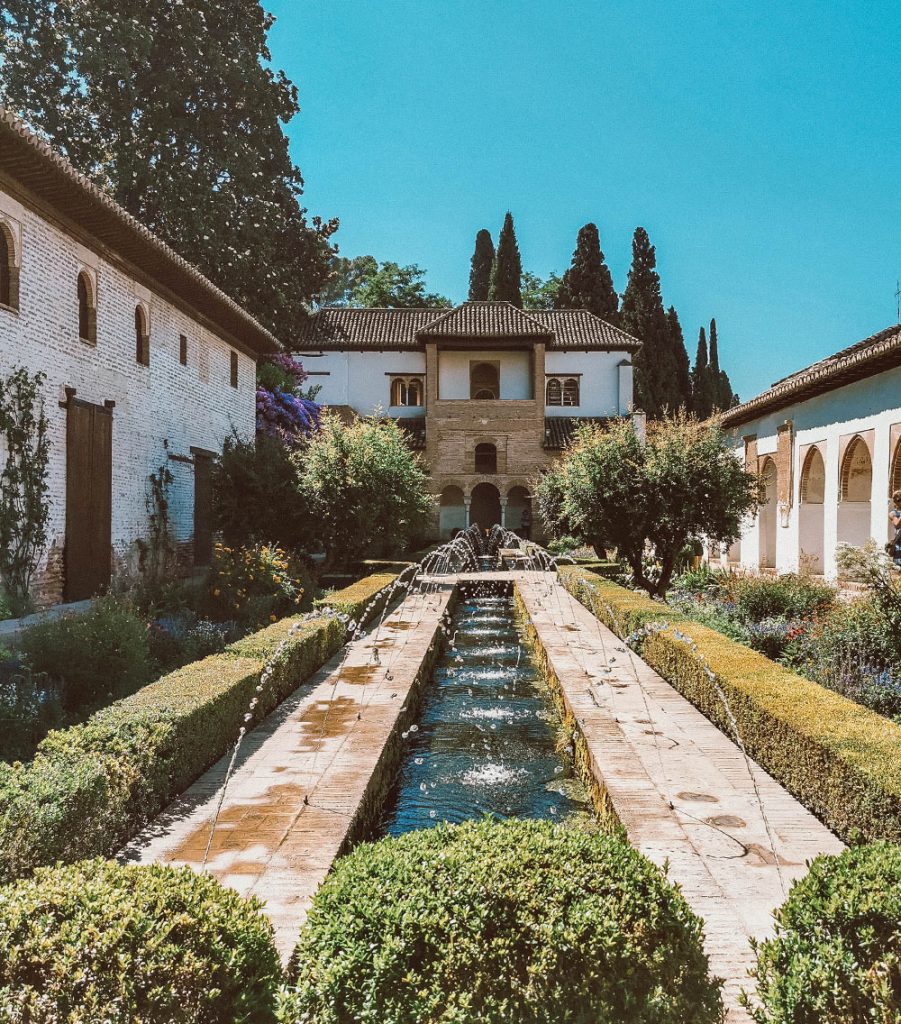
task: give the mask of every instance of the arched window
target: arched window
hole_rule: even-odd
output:
[[[475,470],[476,474],[489,475],[497,474],[497,450],[495,445],[490,443],[481,443],[476,445],[475,452]]]
[[[807,453],[803,465],[801,478],[800,499],[802,504],[823,504],[825,493],[825,466],[821,451],[814,445]]]
[[[546,399],[545,404],[548,406],[560,406],[563,404],[562,393],[562,385],[559,378],[549,378],[546,383]]]
[[[417,407],[423,405],[423,384],[420,377],[394,377],[391,381],[391,394],[390,405],[398,407]]]
[[[96,308],[92,285],[86,272],[81,272],[77,277],[78,322],[79,336],[82,341],[92,345],[96,345]]]
[[[869,502],[872,494],[872,463],[868,447],[861,437],[855,436],[847,447],[842,463],[841,472],[841,500],[851,502]]]
[[[470,398],[478,400],[495,400],[499,398],[499,365],[495,363],[487,363],[482,362],[470,364]]]
[[[576,378],[566,378],[563,384],[563,406],[573,407],[580,405],[579,392],[579,380]]]
[[[900,437],[895,447],[890,476],[890,482],[889,493],[890,495],[901,489],[901,439]]]
[[[150,366],[149,334],[147,326],[147,317],[141,305],[137,305],[135,309],[134,319],[135,327],[135,350],[137,363],[144,366]]]
[[[6,225],[0,222],[0,305],[17,311],[19,307],[19,273],[16,261],[15,242],[12,233]]]

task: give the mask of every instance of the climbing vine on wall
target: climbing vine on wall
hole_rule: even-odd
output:
[[[49,437],[41,392],[46,376],[42,373],[31,374],[23,367],[15,367],[6,377],[0,377],[0,433],[3,439],[4,464],[0,476],[0,572],[15,612],[28,605],[30,585],[41,554],[47,542],[49,514],[48,489]]]

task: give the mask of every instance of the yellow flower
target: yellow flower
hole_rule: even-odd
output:
[[[277,621],[277,616],[274,614],[270,614],[270,621],[273,622]]]
[[[218,598],[220,595],[220,590],[221,589],[217,588],[213,590],[213,596]]]

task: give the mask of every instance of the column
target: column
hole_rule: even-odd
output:
[[[470,526],[470,514],[471,502],[472,500],[470,496],[464,496],[464,510],[465,514],[464,519],[464,530]]]
[[[500,524],[502,528],[506,528],[506,514],[508,501],[508,497],[501,497],[500,499],[501,519]]]

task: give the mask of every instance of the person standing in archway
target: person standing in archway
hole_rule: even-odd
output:
[[[523,508],[521,515],[520,530],[523,539],[529,540],[531,531],[532,521],[532,516],[530,508],[527,506]]]

